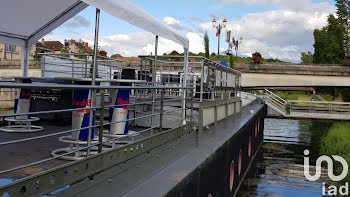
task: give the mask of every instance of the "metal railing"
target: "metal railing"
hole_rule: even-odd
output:
[[[201,101],[221,99],[226,97],[221,95],[230,95],[227,97],[237,97],[237,93],[240,91],[241,75],[239,71],[232,69],[204,57],[196,56],[190,56],[189,59],[190,59],[188,71],[187,85],[193,87],[194,96],[196,101],[203,102]],[[157,64],[156,83],[158,85],[177,86],[181,86],[184,80],[183,71],[183,56],[158,56],[156,60],[154,56],[139,56],[141,59],[140,71],[139,75],[145,80],[148,78],[150,82],[153,76],[152,71],[154,64]]]
[[[286,111],[287,101],[283,99],[277,95],[270,91],[266,89],[265,90],[265,101],[268,105],[284,115],[287,115],[288,113],[288,111]]]
[[[49,78],[60,77],[70,77],[87,78],[91,77],[92,73],[93,55],[91,54],[62,53],[59,54],[51,53],[39,53],[42,57],[41,75],[43,77]],[[122,66],[119,64],[124,61],[122,60],[115,59],[102,56],[98,56],[97,65],[97,77],[105,79],[113,79],[115,73],[121,73]]]
[[[134,84],[133,86],[103,86],[37,83],[14,83],[10,82],[0,83],[0,89],[7,88],[13,89],[18,88],[41,89],[96,90],[100,99],[100,104],[96,106],[89,106],[76,109],[72,108],[55,110],[37,111],[25,113],[19,113],[1,114],[0,118],[27,115],[33,116],[44,114],[55,114],[85,110],[91,110],[92,113],[97,112],[95,124],[90,123],[91,126],[84,127],[76,129],[67,129],[67,126],[52,126],[52,123],[46,122],[39,122],[45,129],[43,133],[39,132],[28,137],[19,138],[20,134],[9,137],[0,142],[0,149],[7,162],[3,162],[0,169],[0,177],[11,177],[15,175],[21,178],[10,184],[0,187],[0,195],[6,194],[13,196],[19,193],[23,196],[45,194],[68,184],[72,184],[79,180],[86,178],[103,170],[124,161],[129,158],[134,157],[136,152],[138,153],[148,151],[158,145],[154,143],[158,136],[162,136],[157,143],[163,143],[183,135],[184,131],[188,132],[192,129],[193,113],[193,93],[191,87],[164,86],[151,86]],[[24,159],[11,162],[11,156],[7,156],[9,152],[24,151],[28,154],[34,153],[43,145],[56,147],[63,143],[58,143],[58,137],[86,129],[91,133],[93,128],[97,139],[71,149],[65,153],[45,158],[34,156],[28,161]],[[79,176],[71,177],[68,179],[60,179],[57,174],[53,175],[49,173],[60,171],[59,169],[76,169],[79,171],[84,168],[75,168],[82,163],[70,162],[57,162],[57,160],[70,155],[81,155],[81,160],[87,162],[95,160],[100,154],[102,157],[106,154],[113,155],[118,152],[127,152],[128,154],[118,157],[112,162],[106,159],[107,163],[102,166],[98,166],[84,167],[85,169],[89,168],[95,169],[79,173]],[[105,104],[105,98],[111,90],[133,90],[134,92],[130,103],[120,104]],[[105,121],[105,112],[109,109],[117,107],[126,107],[130,108],[129,112],[130,116],[126,120],[110,121]],[[131,133],[120,136],[115,136],[107,135],[106,130],[110,125],[127,122],[131,130],[135,130],[137,134]],[[47,170],[49,171],[41,172],[37,172],[28,177],[23,171],[33,168]],[[168,104],[175,101],[191,103],[189,105],[173,106]],[[186,95],[185,99],[182,97],[173,95],[173,91],[179,91]],[[45,180],[38,178],[33,180],[33,177],[42,177],[51,176],[46,184]],[[149,96],[150,91],[156,91],[154,95],[155,99]],[[62,176],[66,175],[71,176],[70,171],[63,172]],[[39,181],[34,184],[24,184],[35,180]],[[108,148],[104,147],[111,144],[119,144]],[[53,144],[52,138],[57,140],[57,144]],[[150,111],[150,106],[155,109]],[[14,145],[18,148],[13,150]],[[92,103],[97,98],[93,98]],[[21,146],[24,150],[19,150]],[[118,143],[128,141],[127,143]],[[55,180],[51,183],[51,179]],[[90,155],[88,150],[91,150]]]
[[[288,100],[287,105],[287,107],[290,113],[298,112],[301,113],[311,113],[332,114],[339,114],[350,115],[350,103],[344,102],[334,102],[314,101],[304,101],[292,100]]]

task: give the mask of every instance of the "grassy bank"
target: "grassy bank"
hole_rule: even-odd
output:
[[[321,148],[320,150],[321,154],[330,156],[333,155],[337,155],[343,157],[348,163],[350,166],[350,123],[335,123],[330,129],[327,135],[324,136],[321,140]],[[343,171],[341,165],[337,162],[335,164],[336,166],[336,170],[339,172]],[[342,181],[346,182],[350,182],[350,173],[349,171],[348,175],[345,180]]]

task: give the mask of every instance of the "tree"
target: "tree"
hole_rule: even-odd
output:
[[[119,54],[115,54],[110,57],[116,59],[117,59],[121,57],[123,57]]]
[[[229,55],[229,62],[230,68],[234,69],[232,68],[234,68],[233,56],[231,55]]]
[[[314,54],[314,63],[327,64],[342,64],[344,61],[345,52],[344,54],[344,36],[343,29],[338,19],[335,18],[334,15],[329,15],[328,20],[328,25],[320,30],[315,29],[314,34],[315,43],[314,46],[315,53]]]
[[[301,58],[302,64],[312,64],[313,62],[313,55],[309,50],[307,53],[303,52],[301,54]]]
[[[252,54],[252,58],[255,64],[260,64],[262,61],[262,55],[258,52],[256,52]]]
[[[208,34],[209,33],[205,32],[204,41],[205,55],[206,58],[209,58],[209,39]]]
[[[62,54],[63,53],[64,54],[68,54],[69,52],[68,48],[67,47],[63,47],[60,52]],[[65,57],[69,57],[69,55],[64,55]]]
[[[107,57],[107,52],[103,50],[101,52],[100,50],[100,55],[106,57]]]
[[[350,23],[350,1],[348,0],[336,0],[337,12],[338,20],[342,29],[344,37],[343,38],[344,49],[345,55],[349,55],[350,53]]]

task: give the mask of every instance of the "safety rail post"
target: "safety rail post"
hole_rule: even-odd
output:
[[[41,76],[44,77],[45,77],[45,62],[46,64],[45,60],[45,56],[42,56],[42,71]]]
[[[161,90],[161,94],[160,107],[160,127],[159,129],[161,133],[163,130],[163,119],[164,103],[164,91],[166,90]]]
[[[217,112],[218,114],[217,107],[215,104],[214,109],[214,129],[213,130],[214,134],[213,132],[214,136],[216,136],[217,122],[218,122],[217,117]]]
[[[201,65],[202,63],[201,70],[201,77],[200,92],[200,102],[202,102],[203,98],[204,84],[204,65],[205,61],[202,61]]]
[[[100,111],[100,117],[99,138],[98,153],[101,153],[102,151],[103,143],[102,145],[103,141],[103,137],[104,121],[104,111],[105,103],[104,101],[105,93],[103,89],[101,92]]]
[[[74,60],[71,60],[72,64],[72,78],[74,78],[74,71],[75,73],[74,68]]]
[[[88,55],[86,55],[85,62],[85,76],[83,77],[88,77],[87,73],[89,72],[87,72],[88,66]]]

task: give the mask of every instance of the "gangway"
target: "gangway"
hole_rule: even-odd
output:
[[[335,120],[350,120],[350,102],[338,102],[316,101],[289,100],[285,100],[279,96],[270,91],[266,89],[263,98],[265,103],[272,109],[283,117],[290,118],[316,119]]]

